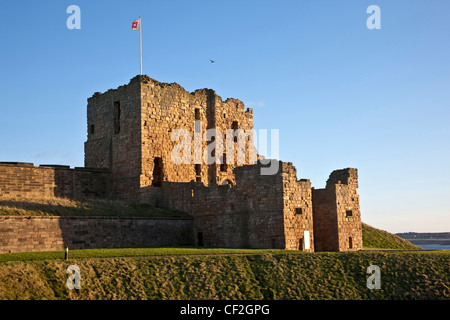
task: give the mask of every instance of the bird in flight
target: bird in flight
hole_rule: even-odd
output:
[[[211,64],[212,63],[215,63],[215,61],[210,59]]]

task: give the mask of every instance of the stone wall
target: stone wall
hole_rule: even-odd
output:
[[[314,243],[316,251],[339,251],[338,244],[338,237],[336,207],[335,194],[332,190],[326,189],[316,189],[312,189],[313,210],[314,222],[313,220],[315,243]]]
[[[313,200],[315,243],[316,251],[356,251],[362,249],[362,232],[361,215],[359,203],[359,197],[357,193],[358,183],[358,176],[357,169],[351,168],[336,170],[331,173],[326,185],[326,189],[312,189]]]
[[[79,217],[40,217],[0,216],[0,253],[17,252],[48,251],[64,250],[67,246],[70,250],[76,249],[113,248],[152,247],[167,246],[185,246],[194,244],[194,236],[192,230],[192,219],[172,218],[173,219],[141,218]]]
[[[197,242],[207,246],[269,248],[296,250],[314,251],[313,218],[311,192],[311,185],[309,180],[297,180],[296,170],[292,163],[278,162],[279,169],[276,175],[261,175],[262,163],[237,167],[233,170],[237,182],[234,186],[226,185],[221,186],[217,185],[206,187],[201,183],[163,183],[164,206],[176,209],[189,213],[194,219],[194,226]],[[309,240],[305,238],[305,230],[308,235]],[[305,244],[306,239],[309,245]]]
[[[101,198],[105,198],[109,196],[110,182],[110,174],[108,170],[100,169],[78,168],[72,169],[68,166],[62,166],[58,165],[50,166],[42,165],[37,167],[30,163],[0,163],[0,199],[30,199],[37,198],[41,199],[60,198],[80,199]]]
[[[244,152],[240,165],[249,164],[249,149],[255,150],[248,137],[241,133],[241,143],[235,142],[233,136],[226,136],[226,129],[233,129],[233,123],[236,123],[236,128],[244,130],[253,130],[253,116],[252,109],[245,110],[244,104],[236,99],[228,99],[224,101],[212,89],[200,89],[190,93],[176,83],[168,84],[159,82],[143,75],[141,79],[141,107],[142,157],[141,188],[156,184],[155,181],[188,182],[192,181],[201,182],[207,186],[215,184],[220,184],[227,180],[234,182],[233,170],[237,163],[238,145]],[[214,128],[222,138],[222,144],[217,144],[215,152],[212,156],[217,161],[210,165],[205,162],[204,153],[211,141],[206,135],[206,130]],[[172,151],[185,139],[190,140],[188,153],[180,152],[187,163],[175,164],[172,158]],[[226,166],[221,166],[227,147],[234,150],[229,152],[235,155],[228,160]],[[178,129],[183,129],[187,135],[173,139]],[[156,159],[161,162],[161,170],[155,170]]]
[[[327,184],[332,183],[335,187],[337,212],[338,234],[339,251],[355,251],[363,249],[362,236],[362,232],[361,215],[359,201],[359,195],[357,194],[358,182],[358,176],[357,169],[349,168],[350,169],[336,170],[330,175],[330,179]]]
[[[87,112],[87,128],[88,138],[85,144],[85,167],[108,168],[111,172],[111,197],[124,199],[132,201],[138,201],[137,197],[140,186],[139,179],[141,172],[141,93],[141,86],[139,81],[132,81],[128,84],[102,93],[98,92],[88,99]]]
[[[314,252],[314,237],[313,218],[312,195],[310,180],[306,179],[297,180],[297,175],[296,168],[290,163],[282,163],[283,190],[284,212],[284,221],[286,249]]]

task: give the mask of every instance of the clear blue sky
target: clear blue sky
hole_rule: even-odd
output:
[[[28,1],[2,1],[0,13],[1,48],[0,53],[0,134],[1,138],[0,161],[17,161],[49,164],[84,165],[83,144],[87,137],[86,120],[87,98],[97,91],[103,91],[125,84],[139,72],[138,31],[131,31],[131,22],[139,16],[143,17],[143,72],[161,82],[177,82],[190,92],[200,88],[212,88],[224,99],[231,97],[239,99],[254,109],[255,129],[280,129],[280,159],[295,164],[299,178],[309,178],[316,188],[322,188],[332,170],[349,167],[358,168],[362,216],[364,222],[391,232],[420,231],[450,231],[450,18],[450,1],[446,0],[356,0],[259,1],[254,0],[226,1],[98,1]],[[81,7],[81,30],[68,30],[66,8],[73,3]],[[370,30],[366,27],[367,7],[374,4],[381,8],[381,30]]]

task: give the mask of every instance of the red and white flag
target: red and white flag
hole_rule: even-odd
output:
[[[142,50],[141,29],[141,17],[139,17],[139,19],[133,21],[131,27],[133,31],[138,30],[139,30],[139,34],[140,52],[140,73],[142,76]]]
[[[131,26],[132,30],[139,30],[140,26],[140,19],[133,21]]]

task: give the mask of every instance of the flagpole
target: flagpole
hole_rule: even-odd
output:
[[[139,34],[140,50],[140,75],[142,75],[142,45],[141,32],[142,26],[141,17],[139,17]]]

